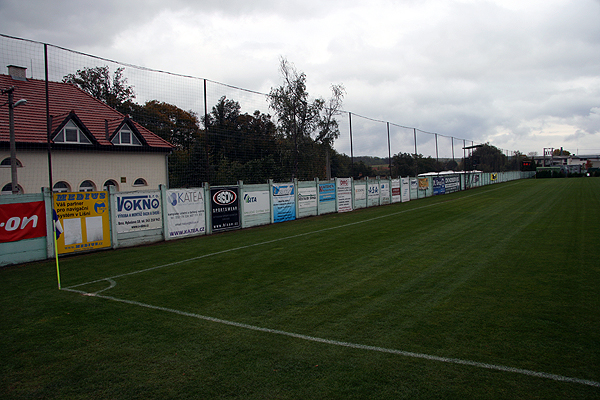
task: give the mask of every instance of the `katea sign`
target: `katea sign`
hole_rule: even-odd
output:
[[[203,189],[175,189],[166,191],[167,199],[167,220],[168,234],[169,238],[183,237],[197,235],[205,233],[205,210]]]
[[[239,187],[223,187],[219,188],[210,188],[212,223],[212,230],[215,232],[240,228],[239,192]]]

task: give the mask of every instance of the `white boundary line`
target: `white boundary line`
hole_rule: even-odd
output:
[[[453,364],[469,366],[504,372],[514,373],[561,382],[580,384],[600,388],[600,382],[589,380],[569,377],[530,370],[454,358],[443,357],[380,347],[359,344],[328,339],[311,336],[235,322],[159,306],[97,294],[100,292],[92,293],[86,293],[86,292],[69,288],[63,288],[63,290],[90,296],[165,312],[173,313],[179,315],[250,330],[286,336],[302,340],[362,350],[372,351],[397,355],[406,357]],[[114,287],[114,281],[111,281],[111,287]]]
[[[490,192],[486,191],[440,202],[417,207],[359,221],[337,226],[299,234],[220,251],[132,272],[122,274],[100,279],[63,288],[62,290],[89,296],[171,313],[175,314],[250,330],[286,336],[308,341],[358,349],[398,355],[408,357],[453,364],[470,366],[504,372],[509,372],[562,382],[575,383],[600,388],[600,382],[517,368],[454,358],[450,358],[386,348],[333,340],[245,324],[178,310],[99,294],[116,286],[114,279],[181,264],[187,262],[235,251],[328,231],[347,227],[409,212],[439,205],[452,201],[466,198]],[[73,288],[108,280],[111,286],[93,293],[77,290]]]
[[[146,272],[173,266],[200,259],[235,251],[282,241],[338,229],[369,222],[413,211],[440,205],[452,201],[468,198],[500,189],[501,188],[495,188],[484,192],[480,192],[457,198],[445,200],[440,202],[417,207],[403,210],[363,220],[336,226],[303,233],[271,240],[233,248],[207,254],[153,267],[99,279],[92,281],[70,286],[66,288],[74,288],[104,281],[108,279],[114,279]]]

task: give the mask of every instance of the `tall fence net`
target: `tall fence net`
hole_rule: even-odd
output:
[[[39,133],[39,137],[50,136],[47,146],[40,140],[34,143],[23,137],[15,143],[22,183],[35,178],[32,188],[19,185],[20,192],[39,192],[39,188],[51,184],[56,191],[101,190],[113,184],[119,191],[163,183],[172,188],[198,187],[206,182],[212,185],[227,185],[242,181],[249,184],[276,181],[326,179],[333,177],[414,176],[424,172],[474,168],[473,141],[428,132],[391,122],[381,121],[343,110],[336,114],[339,137],[332,142],[315,140],[313,136],[299,135],[281,127],[269,102],[269,95],[201,78],[145,68],[34,41],[0,35],[0,59],[3,66],[18,66],[26,69],[26,79],[31,82],[72,82],[137,124],[156,135],[169,144],[168,150],[158,151],[141,137],[136,144],[135,132],[119,131],[120,143],[132,146],[112,146],[109,152],[92,138],[90,146],[67,146],[56,141],[63,115],[56,111],[62,99],[49,94],[51,129]],[[9,166],[9,107],[1,107],[0,112],[0,149],[3,167]],[[2,168],[0,179],[4,192],[11,189],[9,168]],[[74,168],[88,169],[89,177],[84,179],[68,178],[68,172]],[[499,169],[507,169],[517,153],[502,150],[503,162]],[[116,142],[111,120],[104,120],[106,141]],[[26,105],[13,110],[15,120],[29,118]],[[142,152],[153,158],[153,165],[136,157]],[[22,85],[14,89],[15,100],[24,93]],[[94,81],[106,84],[85,89],[84,85]],[[38,160],[47,150],[50,162],[46,163]],[[7,90],[12,81],[3,79],[1,90]],[[147,173],[148,168],[159,168],[161,172],[154,175]],[[128,168],[133,172],[128,176],[123,170]],[[73,112],[78,115],[75,105]]]

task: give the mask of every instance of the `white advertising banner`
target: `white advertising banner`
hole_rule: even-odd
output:
[[[369,183],[367,189],[367,205],[368,207],[381,205],[380,204],[380,187],[379,183]]]
[[[183,237],[188,236],[202,234],[206,232],[205,206],[203,189],[181,189],[167,190],[166,194],[167,198],[167,218],[168,234],[169,238]]]
[[[245,192],[243,199],[243,212],[245,216],[263,214],[270,213],[270,206],[269,191],[255,191],[253,192]]]
[[[383,199],[387,199],[387,201],[389,201],[390,195],[390,186],[389,182],[380,182],[380,195],[383,202]]]
[[[360,185],[355,185],[354,189],[355,195],[355,200],[364,200],[366,197],[366,186],[362,184],[358,184]]]
[[[338,212],[345,212],[352,211],[352,178],[336,178],[336,182],[337,194],[336,198],[337,204],[337,208]]]
[[[408,177],[404,177],[406,178],[401,178],[401,194],[402,202],[405,202],[410,201],[410,181]]]
[[[160,192],[155,191],[151,192],[134,192],[115,194],[116,225],[117,232],[122,233],[158,229],[162,229],[162,217],[160,197]]]
[[[310,187],[306,188],[298,188],[298,203],[299,209],[312,208],[317,208],[317,192],[316,187]]]

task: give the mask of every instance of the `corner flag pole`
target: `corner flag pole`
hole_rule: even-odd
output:
[[[49,108],[49,92],[48,63],[47,44],[44,44],[45,77],[46,116],[47,124],[47,138],[48,160],[49,187],[51,195],[52,223],[52,234],[53,238],[56,267],[58,285],[58,289],[61,290],[60,270],[59,266],[57,242],[57,237],[56,232],[58,223],[60,227],[60,223],[58,220],[58,216],[54,207],[54,199],[51,156],[51,118]],[[57,217],[57,222],[54,221],[55,214]]]
[[[56,268],[58,287],[59,290],[61,290],[61,284],[60,271],[58,254],[57,239],[57,225],[60,226],[60,222],[57,214],[54,207],[54,194],[52,191],[51,195],[52,207],[52,215],[53,213],[52,222],[52,232],[54,244],[54,248]],[[54,215],[57,215],[57,220],[54,222]]]

